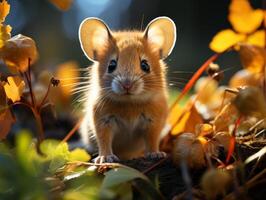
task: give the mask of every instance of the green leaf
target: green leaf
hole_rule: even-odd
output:
[[[112,169],[111,170],[105,173],[105,177],[102,184],[102,188],[111,188],[111,187],[119,185],[119,184],[127,182],[135,179],[138,178],[142,179],[148,182],[150,182],[148,178],[144,175],[138,171],[132,168],[126,167],[122,167],[118,168]]]
[[[85,162],[89,161],[91,157],[84,149],[77,148],[72,151],[70,153],[69,161],[81,161]]]
[[[40,146],[41,152],[45,154],[47,156],[47,160],[50,160],[49,171],[51,172],[55,172],[65,164],[69,161],[70,156],[70,152],[69,152],[67,143],[60,143],[59,141],[53,140],[44,140],[41,144]]]

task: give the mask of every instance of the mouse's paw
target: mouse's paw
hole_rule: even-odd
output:
[[[145,154],[145,157],[151,159],[159,159],[164,158],[168,155],[164,152],[162,151],[159,151],[155,152],[149,152]]]
[[[101,156],[100,155],[94,159],[94,163],[99,164],[107,162],[108,163],[118,162],[119,160],[119,158],[115,155],[113,154],[109,154],[111,155]]]

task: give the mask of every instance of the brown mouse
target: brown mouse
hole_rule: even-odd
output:
[[[88,59],[94,62],[90,69],[90,79],[88,89],[85,93],[86,99],[84,106],[85,116],[81,126],[81,134],[84,142],[88,144],[91,133],[95,135],[99,150],[99,155],[95,160],[96,163],[109,162],[114,162],[120,159],[130,159],[145,155],[151,157],[164,157],[165,153],[159,151],[159,146],[160,134],[165,124],[168,113],[166,71],[167,67],[163,60],[170,54],[174,46],[176,38],[176,28],[174,23],[169,17],[158,17],[150,22],[144,31],[111,31],[103,21],[97,18],[87,18],[81,24],[79,30],[79,37],[82,49]]]

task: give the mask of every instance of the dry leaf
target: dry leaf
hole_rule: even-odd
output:
[[[50,0],[51,3],[55,5],[55,6],[61,10],[66,11],[71,7],[73,0]]]
[[[218,82],[212,78],[210,77],[202,77],[196,82],[195,86],[195,90],[197,94],[197,100],[205,104],[210,101],[210,97],[215,93],[218,87]]]
[[[210,124],[205,123],[203,124],[198,124],[195,129],[195,134],[198,136],[205,136],[210,135],[213,131],[213,126]]]
[[[37,60],[38,56],[38,54],[36,46],[34,40],[29,37],[20,34],[13,37],[6,41],[5,46],[4,44],[2,55],[3,59],[8,66],[12,67],[16,67],[19,71],[24,72],[28,69],[29,63],[29,58],[30,60],[30,64],[32,64]]]
[[[6,0],[2,0],[4,1],[0,2],[0,23],[4,22],[7,15],[9,14],[10,10],[10,6],[7,2]]]
[[[25,83],[19,76],[16,76],[12,77],[8,77],[7,80],[8,82],[4,84],[4,88],[7,98],[11,99],[13,103],[14,102],[19,101],[23,92],[23,91],[25,87]]]
[[[0,49],[4,46],[6,41],[9,39],[10,39],[11,35],[11,33],[10,35],[12,29],[11,26],[7,25],[0,24]]]
[[[241,114],[245,116],[255,116],[259,118],[265,118],[266,116],[266,102],[262,90],[256,87],[247,87],[245,88],[240,90],[238,94],[234,100],[233,103]]]
[[[218,53],[224,52],[226,50],[240,42],[244,40],[247,37],[243,34],[240,34],[236,33],[233,31],[229,29],[227,29],[219,32],[214,36],[209,46],[212,50]]]
[[[202,177],[201,184],[201,186],[204,192],[207,197],[207,199],[211,200],[216,199],[220,199],[217,197],[222,197],[222,195],[224,195],[226,191],[231,185],[233,180],[232,177],[227,170],[217,169],[208,169],[210,170],[206,171]]]
[[[236,88],[246,86],[259,86],[261,82],[261,74],[256,74],[252,73],[246,69],[242,69],[235,73],[231,79],[230,78],[229,86],[233,88]]]
[[[200,136],[201,137],[197,137],[196,134],[192,133],[183,133],[177,137],[176,141],[174,141],[174,145],[172,153],[174,162],[177,166],[178,165],[183,161],[185,161],[189,168],[201,168],[207,165],[206,160],[205,155],[212,156],[217,156],[218,154],[218,149],[216,144],[209,141],[204,137]]]
[[[203,146],[200,141],[198,141],[194,133],[184,133],[180,135],[174,143],[173,151],[172,153],[174,161],[175,164],[179,165],[182,161],[186,161],[186,164],[191,168],[200,168],[205,166],[206,164],[205,155]]]
[[[265,46],[265,31],[263,30],[259,30],[257,31],[249,36],[248,35],[247,42],[245,43],[252,45],[258,46],[264,48]]]
[[[220,132],[216,133],[213,139],[215,139],[219,144],[223,146],[226,151],[228,151],[230,143],[231,135],[230,136],[229,132]]]
[[[0,82],[0,115],[8,108],[7,104],[7,100],[4,88],[2,84],[2,82]]]
[[[176,125],[172,128],[171,133],[174,135],[178,134],[182,132],[195,132],[195,129],[197,124],[201,124],[203,123],[203,119],[202,118],[194,106],[192,106],[192,108],[188,111],[187,112],[185,107],[184,110],[180,113],[184,113],[183,114],[182,116],[177,114],[179,116],[180,120]],[[187,106],[189,106],[188,104]]]
[[[4,139],[4,137],[5,139],[10,130],[12,125],[15,121],[15,120],[10,110],[8,109],[6,109],[5,112],[1,113],[0,114],[0,140]]]
[[[229,9],[229,14],[228,18],[234,29],[235,30],[240,33],[244,33],[248,34],[251,33],[257,29],[261,24],[263,20],[264,15],[263,10],[259,9],[253,10],[248,0],[232,0]]]
[[[265,49],[260,47],[246,44],[241,44],[240,47],[239,53],[240,57],[243,67],[251,72],[257,73],[264,72],[265,62],[266,57],[266,53]]]
[[[220,113],[216,116],[212,123],[214,126],[214,128],[215,132],[226,131],[228,131],[230,125],[235,123],[239,116],[238,112],[236,108],[233,104],[229,103],[228,104],[224,106]]]

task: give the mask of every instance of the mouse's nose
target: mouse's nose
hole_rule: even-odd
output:
[[[132,82],[128,79],[126,79],[126,80],[121,83],[123,84],[121,84],[124,90],[129,91],[132,87]]]

